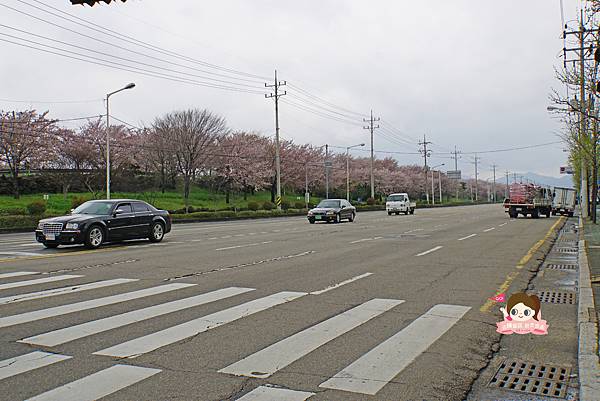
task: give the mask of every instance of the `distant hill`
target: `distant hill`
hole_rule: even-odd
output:
[[[550,186],[557,187],[562,187],[573,188],[573,182],[572,175],[566,175],[559,177],[554,177],[541,175],[531,172],[523,174],[517,174],[518,180],[521,175],[524,177],[523,180],[527,179],[531,182],[535,182],[537,184]],[[500,183],[505,183],[505,178],[503,177],[496,180]],[[512,174],[510,177],[511,184],[513,180]]]

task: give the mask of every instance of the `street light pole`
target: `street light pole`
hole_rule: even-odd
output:
[[[110,137],[110,121],[109,104],[109,100],[110,96],[119,92],[126,90],[131,89],[135,87],[135,83],[129,83],[124,87],[120,89],[107,94],[106,99],[106,187],[107,199],[110,199]]]
[[[443,163],[432,167],[431,166],[432,184],[432,204],[435,205],[435,198],[434,173],[435,168],[440,167],[445,165],[445,163]],[[441,182],[440,184],[440,204],[441,202]],[[441,171],[440,173],[440,181],[441,179]]]
[[[346,199],[349,203],[350,200],[349,179],[349,150],[355,147],[361,147],[366,145],[362,143],[360,144],[355,145],[347,147],[346,148]]]
[[[443,202],[442,193],[442,183],[441,174],[441,170],[438,170],[439,177],[439,192],[440,204],[444,203]]]

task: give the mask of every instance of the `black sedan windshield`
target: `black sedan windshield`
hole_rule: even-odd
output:
[[[324,200],[320,202],[317,207],[320,208],[339,208],[340,206],[340,201],[338,200]]]
[[[85,202],[74,210],[72,214],[81,214],[102,215],[108,215],[113,205],[113,202]]]

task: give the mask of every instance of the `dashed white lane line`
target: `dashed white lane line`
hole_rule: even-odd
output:
[[[378,240],[384,238],[379,236],[380,237],[366,238],[358,240],[357,240],[350,242],[350,244],[354,244],[364,242]]]
[[[315,393],[300,391],[296,391],[287,389],[264,386],[260,386],[249,393],[238,399],[238,401],[304,401],[316,394]]]
[[[233,246],[220,248],[215,249],[215,251],[220,251],[236,249],[250,247],[268,244],[274,242],[272,241],[265,241],[263,242],[255,243],[240,245]]]
[[[492,228],[489,228],[485,230],[482,231],[484,232],[488,232],[492,231],[496,229],[495,227],[490,227]]]
[[[443,248],[443,246],[437,246],[427,251],[420,253],[416,255],[417,257],[426,255],[439,250]]]
[[[501,224],[497,227],[502,227],[508,224],[509,223],[504,223],[502,224]]]
[[[368,272],[361,275],[356,276],[349,279],[333,285],[327,287],[321,290],[311,292],[308,294],[315,295],[319,295],[340,287],[342,286],[363,278],[367,277],[373,274],[373,273]]]
[[[473,234],[469,235],[465,237],[459,238],[458,241],[461,241],[472,238],[478,235],[476,234]]]

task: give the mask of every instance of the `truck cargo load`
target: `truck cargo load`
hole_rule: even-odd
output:
[[[518,183],[514,183],[509,186],[509,198],[505,200],[504,206],[510,218],[516,218],[520,214],[525,217],[529,216],[533,218],[538,218],[541,214],[549,218],[552,212],[552,192],[547,188],[532,184]]]
[[[571,188],[555,187],[553,193],[552,214],[555,215],[559,214],[562,215],[566,215],[572,217],[574,213],[576,202],[576,194],[575,190]]]

